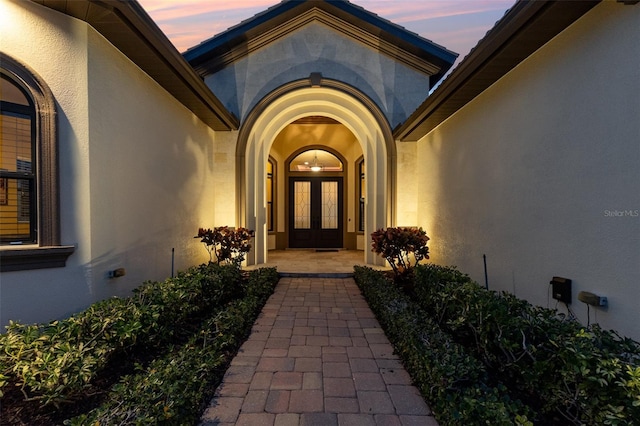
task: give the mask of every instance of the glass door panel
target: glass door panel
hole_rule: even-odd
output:
[[[307,229],[311,228],[311,181],[296,181],[294,184],[294,202],[293,200],[294,208],[294,229]]]
[[[338,181],[322,181],[321,189],[322,193],[321,197],[322,201],[322,229],[338,229]]]

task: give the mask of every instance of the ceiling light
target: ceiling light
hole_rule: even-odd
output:
[[[322,171],[323,167],[321,163],[320,165],[318,162],[317,156],[317,152],[314,156],[314,158],[313,162],[310,167],[311,171],[316,172]]]

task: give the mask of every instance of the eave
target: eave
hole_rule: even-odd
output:
[[[344,0],[334,1],[324,1],[318,0],[300,1],[290,0],[283,2],[188,50],[184,55],[191,65],[202,75],[215,72],[256,50],[292,32],[313,21],[319,22],[351,38],[431,77],[432,83],[438,80],[449,70],[458,55],[442,47],[382,18]]]
[[[394,139],[404,141],[415,141],[420,139],[463,107],[484,91],[595,6],[601,0],[559,1],[541,0],[533,1],[519,0],[442,83],[408,119],[405,123],[394,130]]]
[[[215,96],[139,4],[132,0],[30,0],[32,1],[83,21],[90,25],[167,91],[211,128],[218,131],[238,130],[239,122]]]

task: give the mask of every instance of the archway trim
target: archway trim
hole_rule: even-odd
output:
[[[332,118],[342,123],[354,134],[361,145],[365,160],[365,173],[368,177],[365,211],[365,236],[378,228],[392,225],[395,221],[396,148],[388,122],[380,108],[365,95],[354,87],[338,81],[320,78],[314,73],[310,78],[294,81],[275,90],[260,101],[247,117],[240,130],[236,150],[237,224],[256,230],[254,248],[247,259],[248,264],[260,264],[266,262],[267,247],[265,191],[265,168],[271,146],[277,136],[287,125],[300,118],[312,115],[320,115]],[[365,249],[365,262],[372,264],[380,263],[380,259]]]

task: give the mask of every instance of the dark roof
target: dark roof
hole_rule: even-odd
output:
[[[217,35],[186,51],[184,56],[200,74],[215,72],[240,57],[299,27],[287,24],[298,19],[302,19],[301,25],[306,22],[303,17],[308,13],[311,19],[317,19],[321,14],[338,19],[338,25],[334,26],[337,30],[348,31],[352,29],[359,29],[358,39],[362,42],[378,49],[382,52],[418,68],[432,76],[432,84],[439,80],[451,67],[458,55],[422,37],[345,0],[286,0],[253,17]],[[320,12],[312,16],[313,11]]]
[[[395,140],[414,141],[420,139],[505,75],[537,50],[595,6],[601,0],[583,1],[561,1],[541,0],[533,1],[519,0],[477,45],[411,116],[404,123],[394,130]]]
[[[86,22],[94,28],[159,84],[209,126],[215,130],[230,130],[238,128],[240,122],[223,105],[215,96],[143,9],[136,1],[118,0],[102,0],[98,1],[86,0],[63,1],[57,0],[32,0],[32,1]]]

